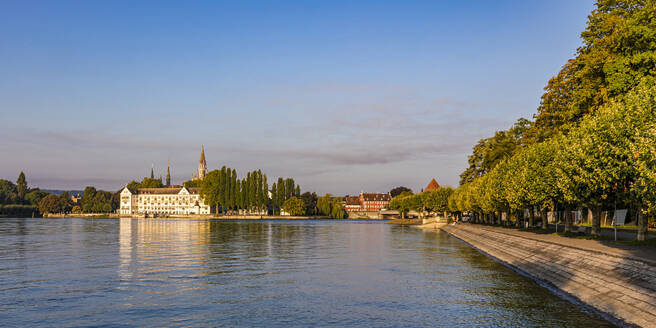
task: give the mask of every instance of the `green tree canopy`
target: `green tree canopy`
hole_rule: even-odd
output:
[[[60,198],[56,195],[48,195],[40,201],[38,206],[40,214],[44,214],[57,213],[61,212],[61,205]]]
[[[16,187],[17,193],[17,197],[19,202],[24,202],[26,193],[27,193],[28,187],[26,179],[25,174],[21,171],[17,179]]]
[[[654,1],[636,0],[598,0],[595,9],[588,18],[587,27],[581,34],[583,45],[578,50],[576,56],[565,64],[559,73],[548,82],[535,118],[535,126],[529,133],[534,141],[541,141],[560,132],[568,131],[587,114],[595,112],[605,103],[615,97],[622,96],[635,87],[644,79],[653,80],[656,73],[656,28],[656,9]]]
[[[395,197],[401,194],[402,193],[407,192],[411,194],[413,193],[411,189],[403,186],[398,186],[400,187],[396,187],[390,190],[390,192],[389,192],[391,197]]]
[[[8,180],[0,179],[0,204],[14,204],[17,200],[17,189],[15,184]]]
[[[292,197],[288,199],[283,203],[283,209],[288,213],[293,216],[297,216],[304,215],[305,213],[305,205],[301,199],[294,197]]]
[[[40,200],[44,198],[50,194],[47,193],[37,188],[32,190],[26,194],[25,199],[29,204],[38,206]]]

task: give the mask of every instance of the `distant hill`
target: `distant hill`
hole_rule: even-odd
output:
[[[68,192],[70,195],[74,195],[78,194],[81,195],[83,194],[83,190],[60,190],[44,189],[40,189],[43,191],[52,194],[59,195],[64,192]]]

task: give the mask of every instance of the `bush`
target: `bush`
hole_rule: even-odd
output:
[[[29,205],[0,205],[0,215],[8,216],[21,217],[30,217],[34,214],[35,216],[39,216],[39,212],[37,206]]]

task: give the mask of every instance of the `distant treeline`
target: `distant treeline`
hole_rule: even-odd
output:
[[[78,204],[74,203],[72,197],[68,192],[64,191],[58,195],[46,192],[38,188],[28,188],[25,173],[21,172],[15,184],[7,180],[0,179],[0,215],[6,216],[27,217],[34,215],[36,216],[49,213],[112,213],[119,207],[119,194],[95,189],[94,187],[86,187]]]

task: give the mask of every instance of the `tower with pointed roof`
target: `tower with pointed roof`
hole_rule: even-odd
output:
[[[207,167],[204,150],[204,146],[202,146],[200,158],[198,166],[198,171],[197,178],[201,180],[204,179],[205,176],[207,172]]]
[[[435,190],[439,189],[440,187],[436,180],[433,178],[424,190],[424,191],[428,191]]]

